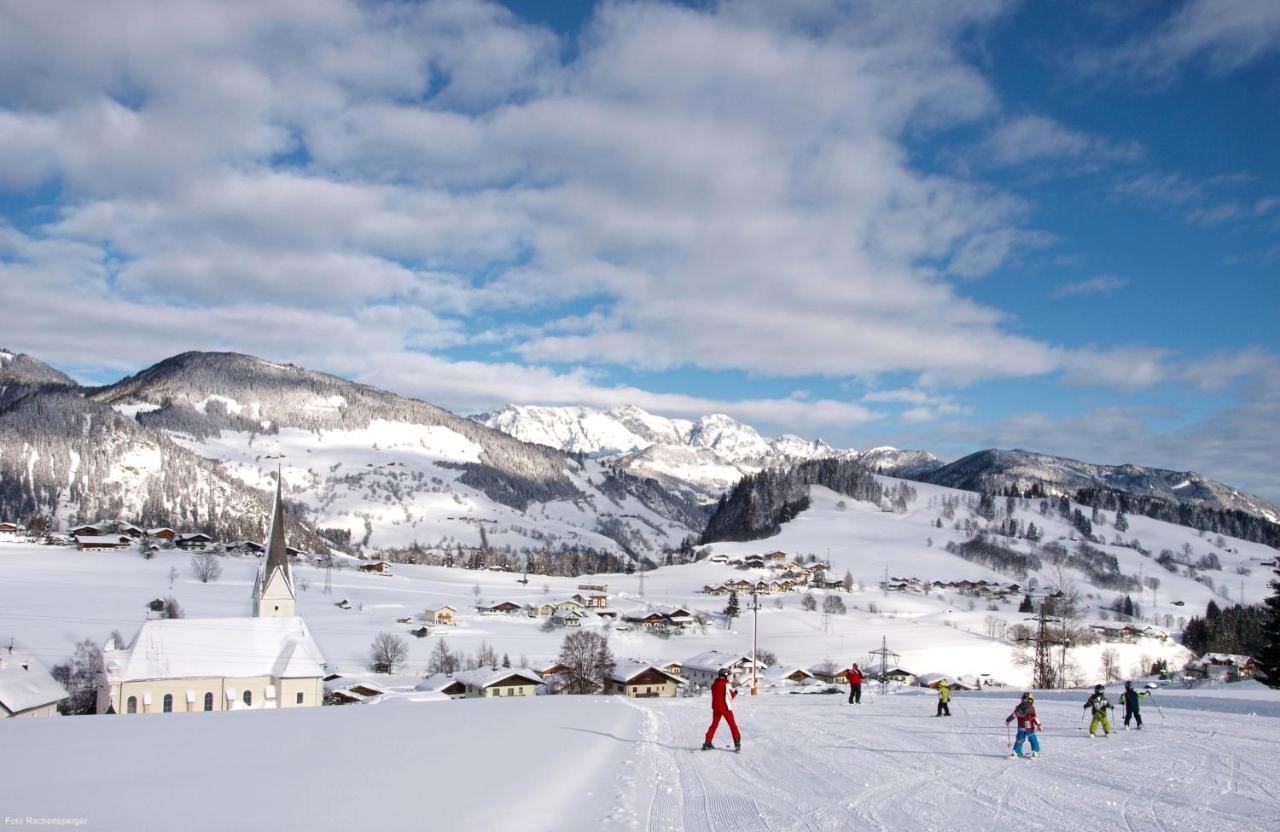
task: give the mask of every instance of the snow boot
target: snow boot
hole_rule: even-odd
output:
[[[714,745],[709,741],[704,741],[703,745],[702,745],[700,750],[714,750]]]
[[[741,749],[741,741],[739,740],[735,740],[734,743],[734,747],[735,751],[740,751]]]

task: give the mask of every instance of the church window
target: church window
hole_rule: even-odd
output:
[[[243,701],[246,706],[252,706],[252,694],[250,690],[245,690],[243,696]]]
[[[206,692],[204,699],[204,711],[213,711],[214,698],[212,692]]]
[[[163,712],[170,713],[173,711],[173,694],[164,694],[162,706]]]
[[[130,696],[127,701],[127,713],[132,714],[136,714],[138,704],[136,696]]]

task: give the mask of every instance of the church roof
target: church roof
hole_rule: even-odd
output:
[[[324,658],[302,619],[298,617],[255,618],[159,619],[144,622],[131,646],[124,650],[103,651],[108,679],[113,683],[159,679],[270,676],[278,678],[304,678],[324,676]]]
[[[289,563],[288,547],[286,543],[282,493],[282,476],[277,477],[277,489],[273,505],[271,522],[266,542],[266,555],[256,580],[253,595],[255,599],[260,598],[275,571],[280,570],[291,595],[293,594],[292,578]]]

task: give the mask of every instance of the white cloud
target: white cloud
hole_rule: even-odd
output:
[[[1092,73],[1124,73],[1141,80],[1165,81],[1192,64],[1203,63],[1212,74],[1226,74],[1267,58],[1280,49],[1280,5],[1270,0],[1189,0],[1149,31],[1111,50],[1086,52],[1078,62],[1082,70]]]
[[[1118,144],[1107,139],[1069,128],[1044,115],[1025,115],[1005,120],[985,142],[985,150],[995,164],[1013,166],[1035,161],[1064,160],[1094,164],[1116,162],[1137,161],[1144,156],[1144,149],[1137,143]]]
[[[1130,284],[1129,278],[1109,275],[1102,275],[1086,280],[1064,284],[1055,289],[1051,294],[1051,298],[1058,299],[1080,296],[1099,295],[1110,295]]]

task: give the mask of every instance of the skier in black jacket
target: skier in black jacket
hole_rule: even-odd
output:
[[[1137,731],[1142,728],[1143,721],[1140,713],[1139,702],[1140,697],[1149,697],[1150,693],[1144,690],[1140,691],[1134,689],[1131,681],[1126,681],[1124,690],[1120,697],[1124,708],[1123,719],[1125,729],[1129,730],[1130,718],[1135,719]]]

